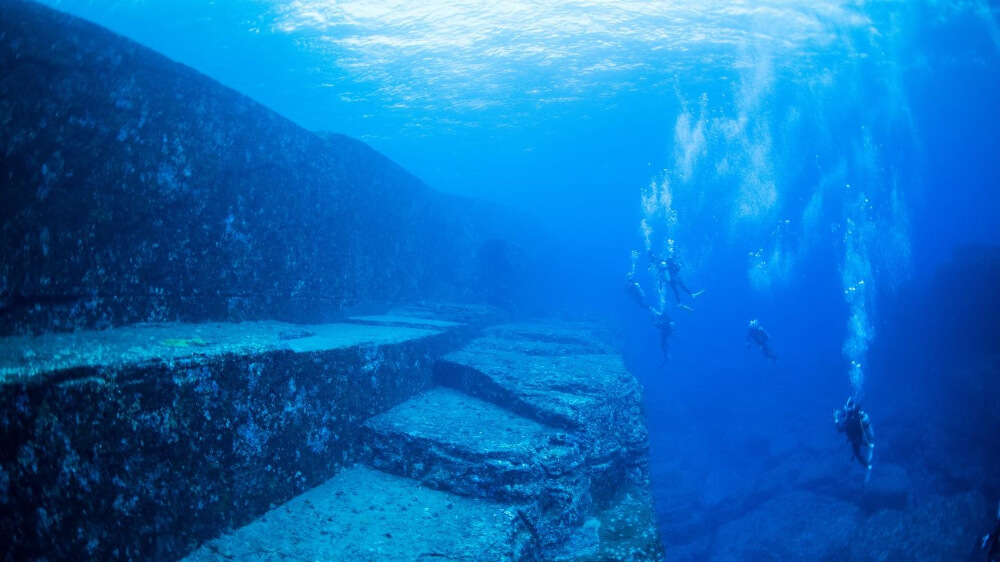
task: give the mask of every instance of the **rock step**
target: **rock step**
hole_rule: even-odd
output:
[[[435,371],[439,382],[496,403],[549,425],[565,429],[580,429],[605,404],[622,399],[638,392],[638,384],[627,370],[618,354],[592,353],[593,349],[571,344],[555,344],[530,340],[488,336],[473,340],[463,348],[444,356]]]
[[[258,520],[232,533],[210,541],[183,560],[188,562],[233,561],[343,560],[360,561],[474,560],[504,561],[529,559],[530,537],[514,507],[493,501],[464,497],[424,487],[412,480],[361,467],[351,467],[323,484],[270,511]]]
[[[11,516],[0,520],[0,535],[12,538],[11,556],[16,559],[108,559],[120,556],[147,559],[175,559],[187,553],[191,545],[248,522],[270,508],[331,477],[356,461],[361,423],[431,387],[433,360],[467,340],[461,328],[439,329],[351,324],[298,325],[272,322],[194,324],[147,324],[102,331],[0,338],[0,444],[0,473],[5,484],[4,504]]]
[[[49,334],[37,336],[10,336],[0,338],[0,385],[19,384],[41,384],[51,380],[62,381],[73,378],[84,378],[98,373],[109,374],[133,372],[140,376],[149,365],[182,361],[189,364],[208,363],[214,358],[228,355],[242,356],[290,351],[298,353],[327,351],[367,345],[373,346],[396,344],[440,334],[457,323],[440,323],[432,328],[422,319],[412,319],[407,326],[402,318],[396,325],[377,325],[346,323],[307,325],[269,321],[234,323],[210,323],[198,324],[176,323],[141,324],[113,329]]]
[[[431,318],[424,318],[401,316],[387,314],[385,315],[367,315],[346,317],[346,320],[351,323],[373,325],[413,327],[435,329],[459,327],[462,323]]]
[[[527,349],[547,355],[576,354],[618,354],[617,347],[611,343],[616,337],[606,326],[594,323],[565,321],[557,322],[531,321],[496,325],[487,329],[485,335],[496,341],[505,341],[521,349]]]
[[[574,472],[582,461],[578,448],[566,434],[492,404],[451,389],[438,386],[364,422],[362,440],[365,444],[367,458],[374,467],[413,478],[437,488],[471,496],[486,496],[515,501],[532,501],[545,481]]]
[[[644,479],[648,438],[643,420],[641,386],[626,369],[619,354],[604,352],[600,339],[584,326],[533,324],[517,324],[490,328],[487,336],[475,339],[461,349],[446,355],[435,364],[435,382],[457,389],[573,435],[583,451],[592,481],[592,493],[597,500],[612,494],[627,477],[637,484]]]
[[[375,468],[415,479],[429,486],[467,496],[488,498],[518,503],[524,517],[528,517],[543,544],[565,539],[573,528],[582,524],[584,514],[590,509],[589,482],[581,466],[583,461],[579,448],[570,436],[487,402],[448,388],[434,388],[364,423],[362,437],[366,458]]]

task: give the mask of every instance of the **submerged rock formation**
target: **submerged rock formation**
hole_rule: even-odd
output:
[[[520,219],[483,204],[439,194],[367,145],[340,135],[315,135],[244,96],[135,43],[96,26],[26,0],[6,0],[0,4],[0,256],[0,335],[112,327],[138,321],[185,321],[266,319],[322,323],[358,303],[424,300],[480,302],[510,297],[512,279],[484,279],[480,272],[494,267],[496,240],[517,244],[525,227]]]
[[[430,385],[434,358],[468,338],[474,325],[407,316],[366,318],[335,324],[297,325],[275,322],[140,325],[101,331],[0,337],[0,528],[10,549],[0,554],[7,559],[176,559],[223,529],[248,523],[253,517],[328,478],[356,459],[361,422],[402,402]]]
[[[496,560],[662,560],[650,493],[646,435],[638,385],[609,348],[555,344],[551,336],[591,342],[594,334],[582,325],[524,324],[498,328],[469,343],[483,325],[496,319],[487,308],[440,311],[410,309],[397,314],[352,318],[346,324],[296,325],[274,322],[145,325],[76,333],[0,337],[0,532],[6,540],[0,559],[175,560],[201,545],[191,560],[276,559],[413,560],[421,555]],[[459,362],[491,378],[503,392],[489,392],[486,386],[462,384],[464,391],[436,385],[457,383],[452,371]],[[540,413],[558,408],[579,423],[564,427]],[[506,395],[529,396],[536,409],[523,413]],[[503,349],[503,377],[495,377],[498,360],[485,349]],[[537,372],[557,352],[563,365]]]
[[[531,264],[542,243],[519,219],[486,205],[438,194],[372,149],[345,136],[312,134],[245,97],[126,39],[26,0],[0,1],[0,417],[0,560],[306,559],[411,560],[419,557],[494,560],[658,560],[664,558],[653,518],[640,388],[612,347],[589,325],[521,324],[482,330],[527,304],[521,279],[545,283]],[[344,311],[374,301],[382,314],[343,318]]]
[[[591,325],[532,323],[496,327],[435,364],[435,381],[442,384],[364,422],[359,440],[361,465],[351,468],[239,530],[205,544],[187,559],[191,561],[319,559],[385,560],[456,559],[479,560],[573,560],[577,561],[662,560],[665,555],[657,533],[649,486],[647,442],[638,383],[620,365],[621,358],[596,336]],[[477,372],[491,383],[469,384],[469,371]],[[526,409],[514,396],[529,397],[533,407]]]

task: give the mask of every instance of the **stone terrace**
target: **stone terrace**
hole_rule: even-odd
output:
[[[434,360],[468,339],[477,327],[413,310],[387,324],[355,323],[296,325],[272,322],[138,325],[110,330],[0,339],[0,500],[11,515],[0,518],[0,532],[11,538],[15,557],[175,559],[225,528],[243,525],[274,506],[326,480],[354,461],[361,423],[430,387]]]
[[[362,424],[361,465],[341,473],[322,486],[268,513],[255,523],[207,543],[189,557],[190,561],[325,559],[333,553],[348,553],[355,560],[418,560],[436,558],[478,560],[661,560],[664,555],[656,529],[649,490],[646,442],[638,384],[621,368],[619,356],[598,336],[599,326],[575,324],[532,323],[495,327],[435,364],[435,381],[441,384]],[[531,395],[530,409],[510,396]],[[581,395],[575,407],[566,406],[572,393]],[[378,486],[356,485],[355,481],[378,482]],[[462,533],[462,541],[442,528]],[[546,412],[563,411],[562,419]],[[503,353],[502,370],[496,353]]]
[[[0,339],[0,435],[0,500],[12,515],[0,518],[0,532],[11,538],[14,558],[247,560],[308,559],[405,560],[433,557],[491,560],[662,560],[649,492],[646,439],[639,387],[595,325],[537,323],[482,327],[495,321],[488,311],[440,308],[432,310],[413,308],[321,326],[252,321],[235,324],[148,324],[103,331]]]

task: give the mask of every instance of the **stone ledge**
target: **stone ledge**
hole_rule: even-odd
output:
[[[439,330],[451,327],[441,324],[436,331],[424,328],[351,324],[300,325],[269,321],[259,322],[190,324],[177,323],[142,324],[108,330],[45,334],[38,336],[11,336],[0,338],[0,384],[38,384],[50,379],[63,379],[66,373],[79,378],[103,372],[129,370],[137,373],[146,365],[179,361],[192,362],[210,361],[225,355],[250,355],[286,351],[301,353],[328,351],[362,345],[389,345],[440,334]]]
[[[208,542],[186,558],[186,562],[321,560],[383,561],[408,561],[425,559],[510,561],[529,559],[529,538],[513,506],[486,500],[467,498],[425,487],[415,481],[359,467],[343,470],[334,478],[272,510],[258,520],[230,534]]]
[[[522,325],[492,327],[487,332],[498,336],[477,338],[460,350],[446,355],[435,364],[435,381],[499,405],[512,411],[573,434],[581,446],[590,467],[594,497],[598,501],[612,493],[625,479],[642,486],[648,477],[647,463],[648,437],[645,429],[640,385],[625,368],[620,355],[597,352],[603,350],[599,340],[585,330],[555,325],[550,330],[539,324],[530,324],[528,330]],[[538,343],[531,334],[550,339],[553,343]],[[554,348],[552,353],[538,352],[546,346]]]
[[[531,522],[538,539],[544,547],[564,541],[573,530],[583,524],[585,515],[591,508],[590,487],[579,448],[570,436],[489,403],[450,389],[436,388],[416,397],[365,423],[362,439],[368,461],[376,468],[416,479],[429,486],[463,495],[517,503]]]
[[[342,467],[355,461],[360,423],[430,387],[434,360],[469,337],[464,331],[344,324],[306,326],[267,322],[232,324],[182,324],[146,325],[99,332],[4,338],[0,347],[6,376],[0,390],[0,500],[11,517],[0,518],[0,534],[9,538],[16,558],[105,559],[113,558],[174,559],[225,528],[243,525],[273,506],[333,476]]]
[[[557,322],[527,321],[493,326],[485,330],[485,336],[492,338],[491,343],[507,342],[513,349],[528,350],[537,350],[540,344],[549,350],[547,354],[618,354],[618,350],[611,343],[614,337],[611,331],[604,325],[586,322],[561,321]]]
[[[352,316],[345,319],[349,322],[357,324],[364,324],[382,326],[400,326],[430,328],[436,329],[457,327],[462,325],[461,323],[452,321],[429,318],[420,318],[390,315],[368,315],[366,316]]]

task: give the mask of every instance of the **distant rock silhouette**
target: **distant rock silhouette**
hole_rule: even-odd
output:
[[[146,48],[92,24],[25,0],[9,0],[0,5],[0,182],[0,335],[115,326],[138,321],[189,321],[275,318],[291,321],[319,321],[365,301],[480,300],[478,254],[486,240],[512,238],[524,225],[517,217],[487,205],[438,193],[364,143],[341,135],[315,135],[252,100]]]

